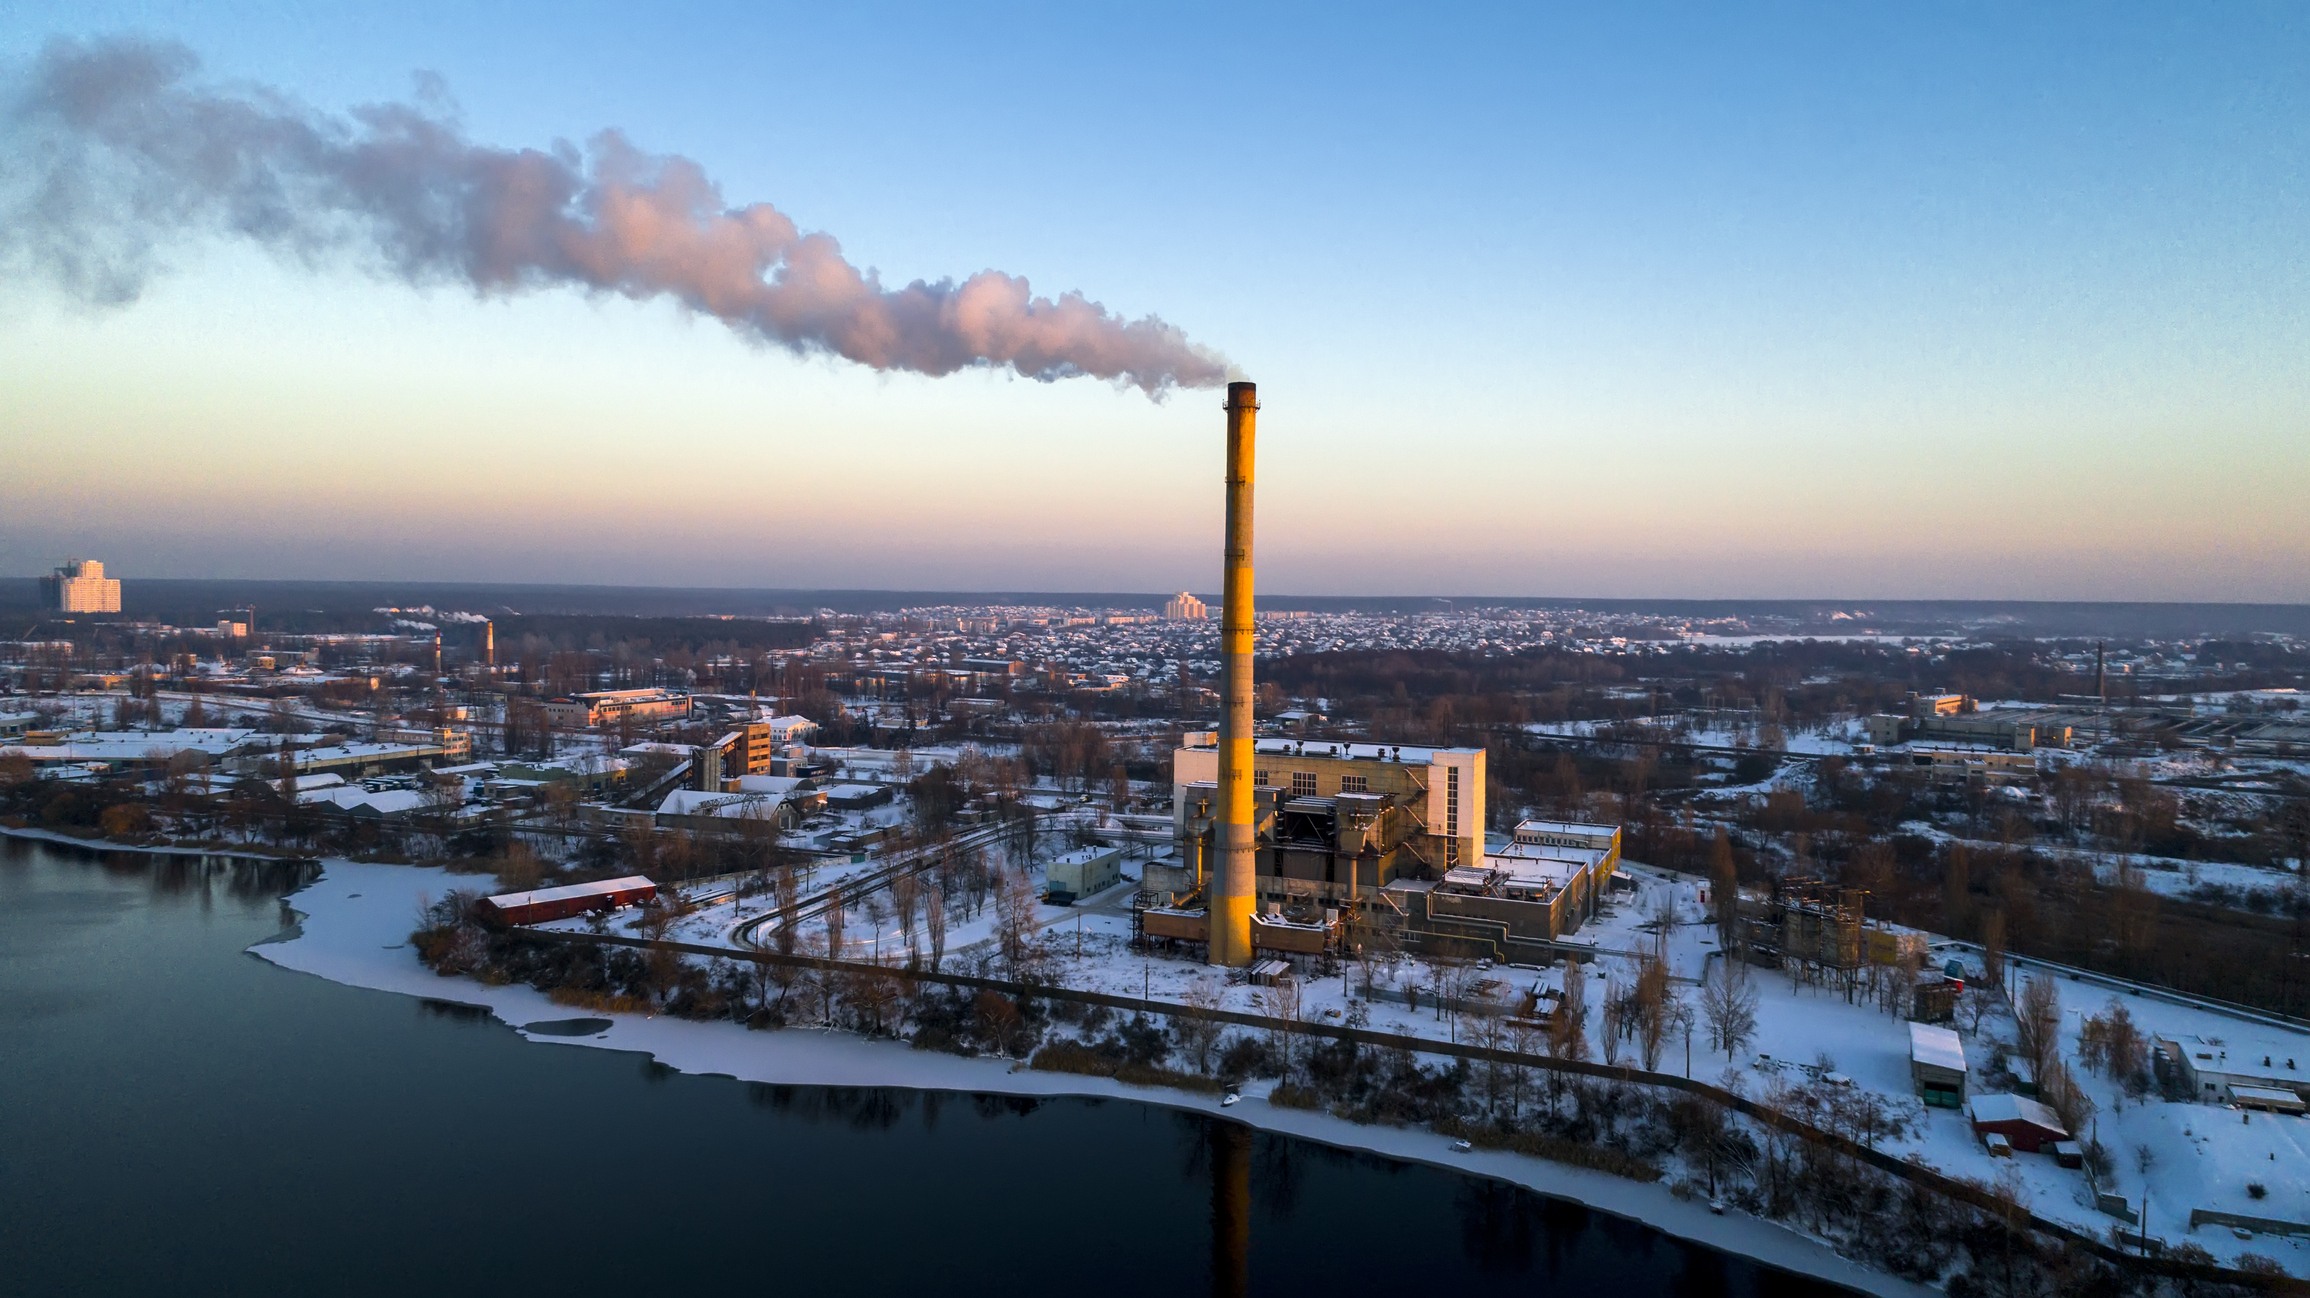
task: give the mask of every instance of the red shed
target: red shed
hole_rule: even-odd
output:
[[[506,924],[523,925],[570,917],[593,911],[614,909],[655,899],[658,885],[644,876],[629,876],[610,880],[511,893],[485,898],[480,904],[484,914]]]
[[[2003,1135],[2014,1149],[2026,1152],[2041,1152],[2057,1142],[2067,1141],[2071,1136],[2056,1114],[2047,1106],[2035,1100],[2012,1094],[1975,1095],[1968,1102],[1968,1110],[1976,1136],[1985,1139],[1992,1134]]]

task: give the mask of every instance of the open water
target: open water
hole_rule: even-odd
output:
[[[30,1294],[668,1293],[1114,1295],[1279,1294],[1812,1295],[1836,1290],[1497,1183],[1262,1134],[1212,1119],[1139,1104],[768,1086],[677,1074],[636,1055],[528,1043],[488,1016],[280,970],[245,949],[282,933],[292,868],[246,864],[222,868],[0,840],[0,1292]]]

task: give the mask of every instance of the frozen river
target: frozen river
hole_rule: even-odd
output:
[[[1499,1184],[1275,1136],[1189,1113],[1128,1102],[774,1086],[679,1074],[634,1054],[539,1047],[485,1014],[340,985],[259,962],[244,951],[282,930],[281,896],[300,881],[287,867],[203,867],[0,840],[0,1251],[0,1293],[468,1293],[523,1285],[561,1292],[668,1292],[722,1284],[787,1293],[995,1294],[1412,1293],[1470,1284],[1485,1292],[1690,1296],[1837,1292],[1634,1224]]]

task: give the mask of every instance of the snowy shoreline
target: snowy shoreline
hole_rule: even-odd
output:
[[[215,847],[183,846],[172,844],[126,844],[107,838],[84,839],[41,828],[0,824],[0,838],[9,838],[93,852],[130,852],[161,856],[234,859],[263,864],[320,864],[316,858],[309,856],[285,856],[250,850]]]
[[[528,985],[495,986],[439,976],[419,964],[406,942],[422,898],[442,894],[461,880],[439,869],[323,860],[321,878],[284,900],[300,917],[297,935],[252,947],[250,953],[275,965],[346,985],[485,1008],[534,1043],[640,1052],[681,1072],[781,1085],[876,1087],[1035,1096],[1122,1099],[1220,1117],[1217,1101],[1176,1091],[1131,1086],[1110,1079],[1028,1070],[1005,1061],[912,1050],[903,1044],[808,1028],[755,1032],[729,1024],[600,1012],[559,1005]],[[1652,1227],[1666,1235],[1883,1298],[1909,1298],[1937,1292],[1841,1257],[1821,1241],[1739,1213],[1715,1216],[1704,1203],[1679,1200],[1665,1188],[1503,1151],[1449,1152],[1449,1140],[1431,1132],[1355,1124],[1327,1114],[1275,1107],[1250,1093],[1224,1116],[1261,1130],[1497,1180]],[[599,1017],[612,1025],[594,1036],[572,1037],[523,1030],[526,1025]]]

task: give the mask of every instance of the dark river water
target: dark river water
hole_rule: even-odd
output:
[[[281,897],[297,880],[282,867],[200,868],[123,855],[101,857],[0,839],[0,1291],[11,1293],[311,1294],[536,1291],[658,1293],[716,1288],[777,1294],[1102,1295],[1502,1292],[1591,1296],[1813,1294],[1837,1291],[1506,1186],[1265,1135],[1228,1123],[1130,1103],[765,1086],[672,1073],[637,1055],[527,1043],[494,1019],[280,970],[244,952],[283,928]]]

